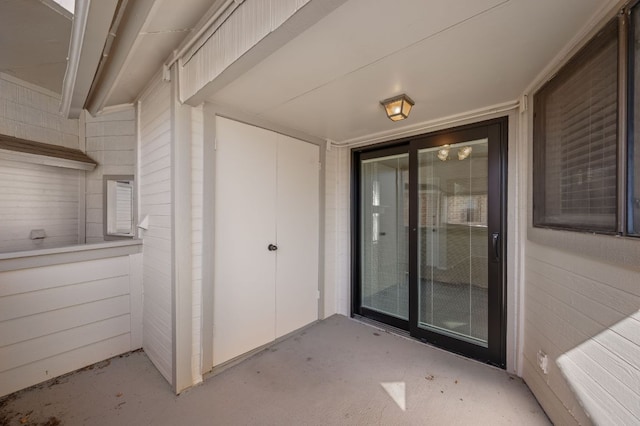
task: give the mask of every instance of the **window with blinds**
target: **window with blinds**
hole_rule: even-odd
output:
[[[574,229],[598,232],[615,232],[617,225],[617,164],[618,110],[618,25],[615,19],[593,39],[543,87],[534,96],[534,226]]]
[[[629,145],[629,167],[628,174],[629,190],[628,211],[629,215],[628,222],[628,233],[634,235],[640,235],[640,5],[633,7],[631,20],[633,31],[632,37],[631,52],[633,56],[630,60],[633,71],[630,75],[632,88],[630,115],[631,124],[629,133],[633,141]]]

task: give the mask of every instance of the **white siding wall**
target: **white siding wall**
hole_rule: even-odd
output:
[[[522,356],[522,376],[553,422],[560,425],[585,424],[640,424],[640,284],[640,240],[582,233],[536,229],[530,229],[519,243],[524,250],[524,310]],[[599,12],[547,67],[547,72],[530,85],[528,119],[521,122],[522,143],[520,177],[528,186],[528,195],[522,198],[521,208],[527,213],[530,227],[532,211],[532,154],[533,94],[574,54],[617,13],[623,2],[607,1]],[[539,351],[547,353],[549,361],[548,374],[544,374],[538,364],[537,355]]]
[[[144,348],[149,357],[166,379],[172,383],[172,366],[172,255],[171,156],[171,90],[169,83],[158,82],[143,98],[140,103],[139,168],[139,193],[140,203],[139,218],[149,217],[149,229],[141,234],[144,241],[143,269],[144,301],[143,327],[144,333]]]
[[[0,272],[0,396],[7,394],[122,353],[139,348],[141,344],[141,279],[140,275],[141,254],[134,254],[115,257]],[[9,260],[0,261],[0,271],[4,269]]]
[[[103,175],[135,175],[136,151],[136,135],[135,108],[131,108],[120,112],[93,117],[86,112],[86,151],[89,156],[98,162],[98,166],[91,172],[86,172],[86,239],[88,243],[103,241]]]
[[[338,222],[338,178],[337,174],[338,162],[338,147],[332,147],[326,152],[325,161],[325,232],[324,236],[325,240],[324,266],[325,270],[324,275],[325,279],[324,288],[324,305],[321,317],[326,318],[337,313],[337,301],[336,297],[337,291],[337,266],[338,260],[337,256],[339,235],[337,226]]]
[[[188,60],[181,71],[180,86],[181,97],[183,101],[187,100],[208,83],[212,81],[226,69],[270,33],[274,31],[306,4],[310,0],[245,0],[224,22],[213,34],[206,34],[202,38],[207,40],[201,45],[195,44],[193,56],[187,56]]]
[[[631,268],[602,262],[529,242],[526,247],[525,289],[524,360],[523,377],[555,424],[586,424],[590,422],[578,401],[582,403],[594,422],[600,424],[640,424],[640,314],[640,267]],[[545,375],[537,364],[537,351],[544,351],[549,357],[549,372]]]
[[[339,237],[337,241],[337,265],[336,263],[337,275],[336,281],[337,287],[337,313],[348,316],[351,312],[351,227],[351,157],[351,149],[343,147],[338,149],[337,179],[338,185],[337,200],[338,204],[337,209],[337,228]]]
[[[62,168],[11,161],[0,160],[0,252],[6,252],[68,245],[78,243],[78,208],[81,172]],[[78,149],[79,145],[78,128],[78,120],[66,120],[58,114],[59,96],[46,90],[0,73],[0,134]],[[44,229],[48,238],[34,242],[28,238],[31,229]]]
[[[326,152],[325,170],[325,301],[324,312],[325,318],[336,313],[349,316],[351,312],[351,240],[350,236],[351,206],[350,190],[351,192],[351,152],[350,148],[333,146],[330,150]]]
[[[63,119],[59,114],[60,96],[47,90],[4,74],[0,72],[0,134],[56,145],[79,149],[79,127],[78,120]]]
[[[194,384],[202,381],[201,368],[201,350],[202,292],[202,269],[203,247],[203,190],[204,154],[203,150],[204,124],[203,107],[192,108],[192,228],[192,290],[193,304],[192,313],[193,317],[192,360],[192,376]]]
[[[64,246],[78,243],[78,208],[79,172],[76,170],[4,160],[0,160],[0,253],[33,249]],[[44,229],[47,237],[43,240],[30,240],[29,236],[32,229]]]

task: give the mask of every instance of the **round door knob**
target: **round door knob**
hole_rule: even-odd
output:
[[[271,244],[268,245],[268,250],[271,251],[276,251],[278,249],[277,245]]]

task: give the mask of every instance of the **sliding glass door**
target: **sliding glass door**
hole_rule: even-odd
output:
[[[413,336],[462,354],[504,367],[504,242],[505,168],[503,147],[506,143],[506,120],[496,120],[432,135],[425,135],[381,149],[368,149],[354,152],[354,166],[356,170],[357,216],[355,247],[358,257],[354,270],[354,313],[407,330]]]
[[[359,220],[360,232],[360,256],[361,274],[363,278],[360,296],[360,307],[371,316],[405,327],[409,317],[409,255],[408,251],[409,243],[408,227],[409,217],[408,181],[409,167],[409,153],[394,154],[394,150],[378,152],[380,156],[369,158],[365,155],[361,163],[361,184],[360,199],[361,211]]]
[[[488,317],[487,312],[488,268],[486,244],[487,240],[487,138],[480,140],[418,150],[419,182],[418,203],[419,207],[418,228],[418,327],[486,346]]]

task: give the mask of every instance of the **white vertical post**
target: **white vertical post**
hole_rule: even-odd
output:
[[[86,241],[86,171],[78,171],[78,183],[79,181],[78,190],[78,243],[83,245]],[[79,142],[79,148],[82,152],[86,152],[86,122],[85,117],[86,111],[83,110],[80,115],[78,122],[79,130],[78,136]]]
[[[176,393],[180,392],[193,384],[191,372],[192,350],[192,252],[191,241],[192,229],[191,198],[191,107],[180,104],[178,96],[178,77],[175,65],[171,70],[171,104],[172,136],[171,144],[172,160],[172,218],[173,222],[172,249],[173,268],[172,287],[173,369],[173,386]]]

